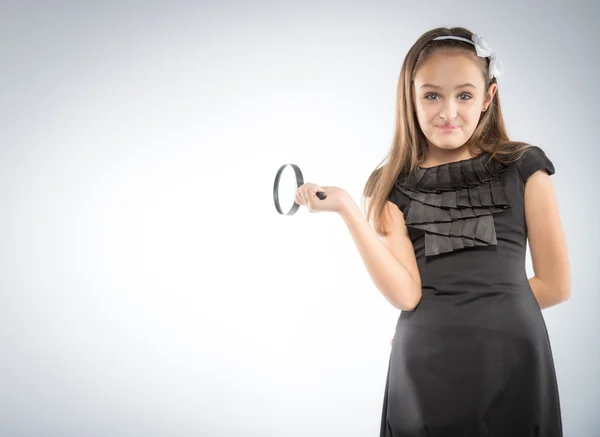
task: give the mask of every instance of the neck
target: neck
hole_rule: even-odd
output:
[[[429,167],[441,165],[453,162],[477,157],[479,153],[474,154],[464,145],[454,149],[444,149],[436,146],[428,145],[428,146],[425,152],[425,157],[423,161],[420,165],[422,167]]]

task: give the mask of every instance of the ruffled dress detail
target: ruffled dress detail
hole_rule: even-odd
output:
[[[401,174],[395,184],[396,188],[411,199],[405,224],[425,231],[425,256],[432,256],[476,246],[488,246],[497,244],[493,214],[511,208],[510,201],[499,177],[509,167],[492,158],[488,152],[483,152],[476,157],[428,168],[418,168],[416,174]]]

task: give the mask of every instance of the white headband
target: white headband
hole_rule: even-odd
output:
[[[434,40],[453,39],[463,41],[471,44],[475,46],[478,57],[489,57],[490,61],[489,70],[489,79],[503,75],[503,65],[496,53],[483,37],[478,36],[477,34],[472,34],[472,41],[462,37],[454,36],[439,36],[433,39]]]

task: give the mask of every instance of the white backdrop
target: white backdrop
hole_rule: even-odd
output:
[[[310,214],[304,207],[292,218],[276,214],[272,197],[273,178],[280,165],[292,162],[301,166],[307,182],[344,187],[358,203],[366,179],[386,153],[392,141],[397,80],[405,53],[422,32],[438,26],[464,26],[486,38],[504,60],[505,74],[499,80],[499,92],[511,138],[541,146],[556,166],[554,182],[569,247],[572,272],[572,299],[544,312],[554,352],[566,436],[590,436],[599,429],[600,363],[597,310],[600,303],[596,274],[598,238],[597,119],[599,53],[594,33],[600,14],[595,2],[546,3],[538,8],[522,2],[308,2],[164,2],[3,2],[0,8],[0,315],[0,436],[45,436],[378,436],[391,337],[399,314],[374,287],[341,218],[330,213]]]

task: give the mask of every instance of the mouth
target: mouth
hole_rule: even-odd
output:
[[[456,125],[437,125],[437,127],[443,130],[453,130],[458,128],[458,126]]]

